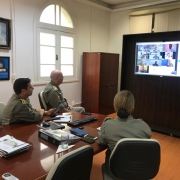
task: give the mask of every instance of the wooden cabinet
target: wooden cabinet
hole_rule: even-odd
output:
[[[96,52],[94,53],[85,52],[83,53],[82,74],[82,105],[86,110],[88,112],[92,112],[102,114],[109,114],[114,112],[113,103],[114,97],[117,92],[118,84],[118,80],[119,58],[119,54],[105,53]]]

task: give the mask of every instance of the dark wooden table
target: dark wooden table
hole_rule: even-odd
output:
[[[7,135],[13,136],[17,139],[27,142],[31,144],[29,150],[23,152],[7,158],[0,158],[0,177],[4,173],[9,172],[21,180],[25,180],[44,179],[52,166],[59,157],[66,153],[88,144],[88,143],[81,141],[76,142],[74,147],[61,153],[56,154],[57,146],[54,145],[38,137],[38,133],[39,129],[36,125],[40,123],[35,124],[25,123],[19,123],[21,124],[16,124],[4,126],[0,126],[0,137]],[[91,114],[99,119],[93,122],[87,123],[83,125],[84,129],[82,129],[92,135],[97,136],[98,132],[96,128],[100,126],[106,116],[98,114]],[[96,142],[92,144],[89,144],[94,150],[94,155],[102,151],[107,148],[104,146],[98,145],[96,139]],[[79,113],[74,112],[70,114],[72,115],[72,120],[75,120],[87,117],[87,115],[83,115]],[[71,127],[67,126],[66,123],[61,123],[65,126],[65,130],[71,129]],[[49,117],[44,117],[47,118]]]

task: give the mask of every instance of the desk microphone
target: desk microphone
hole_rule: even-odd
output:
[[[56,117],[54,118],[46,119],[43,121],[47,122],[53,120],[55,120],[60,119],[65,117]]]

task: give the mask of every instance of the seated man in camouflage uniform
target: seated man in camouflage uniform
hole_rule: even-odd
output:
[[[29,122],[38,122],[42,119],[43,115],[49,115],[56,110],[55,109],[55,108],[48,111],[46,111],[43,109],[35,109],[31,107],[30,101],[28,97],[32,95],[33,89],[34,89],[30,82],[32,81],[28,78],[18,78],[20,79],[16,79],[13,86],[15,94],[13,94],[11,98],[9,100],[3,112],[2,117],[2,125],[6,125],[8,124],[20,122],[24,121]]]
[[[51,81],[47,85],[44,90],[43,95],[46,102],[47,106],[48,109],[53,108],[60,108],[61,110],[61,112],[75,111],[78,112],[83,112],[86,110],[82,107],[73,107],[69,105],[68,105],[67,101],[63,96],[63,94],[59,86],[63,81],[63,75],[61,71],[57,70],[53,70],[51,73],[50,77]]]

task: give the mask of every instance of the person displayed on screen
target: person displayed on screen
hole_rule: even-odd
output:
[[[172,57],[171,53],[167,53],[166,56],[167,59],[172,59]]]
[[[175,51],[173,48],[172,44],[169,44],[166,50],[166,51],[173,52]]]
[[[154,45],[154,50],[152,51],[156,52],[160,52],[158,45]]]
[[[138,65],[142,66],[145,65],[146,65],[146,64],[145,60],[141,60]]]
[[[50,75],[50,78],[51,80],[47,85],[44,90],[43,95],[48,109],[53,108],[60,108],[61,110],[61,112],[75,111],[76,112],[85,112],[85,109],[82,107],[73,107],[69,105],[68,104],[67,100],[65,99],[61,90],[59,86],[61,83],[62,85],[63,79],[64,77],[62,72],[59,70],[53,70]]]
[[[43,109],[33,109],[29,99],[29,96],[33,95],[32,94],[34,89],[32,85],[31,84],[31,80],[28,78],[20,78],[15,80],[13,87],[15,94],[12,95],[4,109],[1,120],[2,120],[2,125],[6,125],[14,123],[23,122],[38,122],[42,119],[43,115],[49,115],[56,110],[55,108],[48,110],[50,111],[46,111]]]
[[[143,65],[141,66],[140,64],[139,68],[139,72],[143,73],[147,73],[148,71],[148,67]]]
[[[106,152],[106,162],[108,162],[109,156],[117,142],[121,139],[124,138],[134,138],[149,139],[151,136],[151,130],[149,126],[141,119],[137,119],[133,118],[132,113],[135,107],[135,102],[134,95],[130,92],[126,90],[124,90],[117,93],[114,98],[114,108],[117,113],[118,118],[113,118],[107,117],[102,124],[98,133],[98,144],[102,145],[106,145],[108,146],[108,150]]]
[[[167,67],[173,67],[173,64],[171,60],[168,60],[167,65]]]
[[[156,53],[153,57],[155,59],[159,59],[159,57]]]
[[[158,66],[157,61],[154,61],[156,62],[152,65],[154,66]]]

